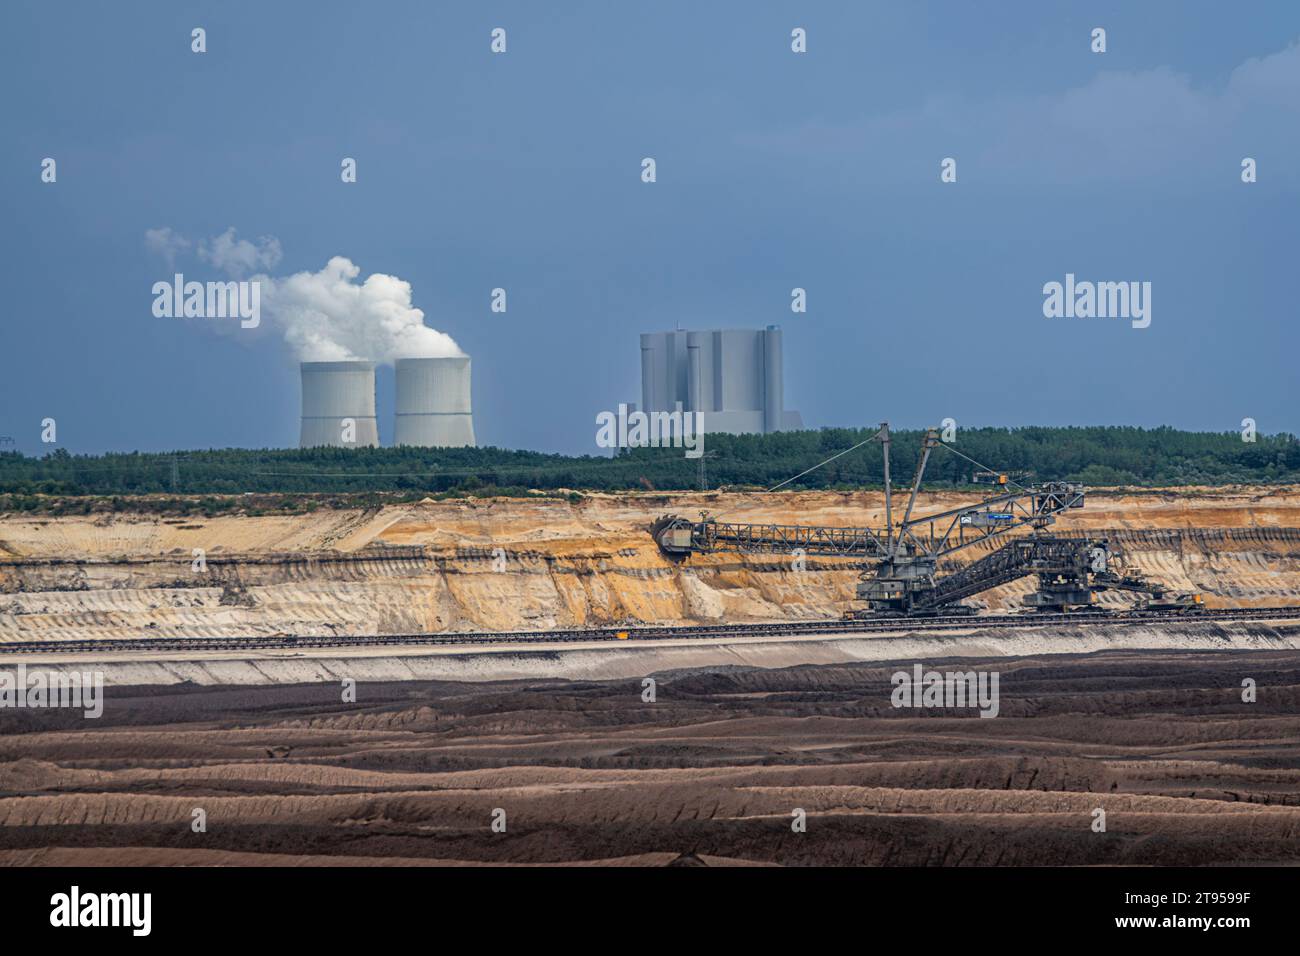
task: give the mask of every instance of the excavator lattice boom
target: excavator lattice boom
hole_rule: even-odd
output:
[[[894,521],[890,469],[891,432],[886,421],[874,437],[883,447],[885,508],[885,528],[763,524],[722,521],[703,512],[698,522],[667,514],[650,527],[661,550],[671,556],[723,552],[860,558],[863,570],[855,595],[866,607],[853,615],[962,613],[975,610],[959,603],[962,599],[1025,576],[1038,575],[1038,589],[1026,597],[1026,606],[1051,611],[1094,607],[1097,592],[1113,589],[1147,594],[1150,606],[1200,608],[1200,595],[1170,595],[1165,588],[1138,575],[1124,573],[1104,539],[1054,535],[1046,530],[1061,512],[1084,507],[1086,490],[1080,483],[1051,482],[1025,487],[966,458],[990,476],[997,490],[971,505],[916,517],[912,516],[932,450],[941,447],[967,458],[940,439],[937,429],[927,429],[901,521]],[[973,545],[1006,537],[1006,545],[947,576],[936,575],[940,559]],[[1017,529],[1028,529],[1028,534],[1012,535]]]

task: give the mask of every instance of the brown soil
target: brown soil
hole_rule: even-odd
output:
[[[891,708],[889,675],[905,665],[858,664],[660,674],[655,703],[643,703],[641,681],[360,684],[357,704],[340,704],[338,684],[204,688],[111,688],[103,719],[91,722],[67,711],[0,711],[0,861],[12,864],[394,863],[811,864],[924,865],[1300,863],[1300,654],[1294,651],[1113,653],[925,664],[937,670],[993,668],[1001,673],[1001,716],[982,720],[972,712]],[[1244,678],[1258,682],[1258,703],[1241,702]],[[207,833],[190,830],[193,809],[207,811]],[[807,832],[790,829],[796,807],[807,811]],[[506,811],[507,832],[491,831],[495,808]],[[1095,808],[1106,810],[1106,833],[1092,832]]]

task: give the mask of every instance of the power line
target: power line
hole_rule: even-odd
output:
[[[819,468],[877,439],[880,433],[875,434],[850,448],[840,452],[833,456],[778,484],[773,486],[767,490],[771,492],[802,477]]]

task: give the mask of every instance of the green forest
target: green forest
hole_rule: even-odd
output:
[[[568,456],[490,447],[453,449],[401,448],[251,450],[237,449],[82,456],[58,450],[40,457],[0,452],[0,509],[47,510],[41,502],[48,497],[101,496],[366,495],[383,493],[399,497],[550,494],[590,491],[769,488],[871,437],[875,429],[829,429],[762,435],[707,435],[705,459],[686,459],[682,449],[644,448],[625,450],[614,456]],[[970,482],[981,465],[1010,474],[1017,481],[1073,480],[1093,486],[1162,486],[1300,482],[1300,444],[1292,434],[1262,435],[1247,443],[1237,432],[1211,433],[1125,427],[991,428],[961,429],[951,447],[935,449],[926,474],[926,488],[961,487]],[[785,488],[844,489],[881,485],[883,468],[880,443],[872,442],[787,484]],[[895,483],[908,483],[914,470],[923,432],[895,431],[890,462]]]

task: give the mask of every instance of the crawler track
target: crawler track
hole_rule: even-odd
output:
[[[150,651],[224,651],[375,647],[380,646],[537,644],[697,639],[822,634],[846,634],[900,631],[988,630],[1061,624],[1078,625],[1118,625],[1300,619],[1300,605],[1287,607],[1209,610],[1193,613],[1095,612],[992,616],[944,616],[929,618],[891,618],[860,620],[789,621],[768,623],[666,627],[576,628],[542,631],[424,633],[354,636],[302,637],[290,635],[192,638],[154,638],[18,642],[0,645],[0,654],[133,652]]]

